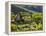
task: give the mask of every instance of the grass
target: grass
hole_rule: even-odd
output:
[[[16,18],[16,14],[12,13],[11,19],[13,19],[16,21],[13,22],[11,22],[11,30],[12,32],[16,32],[29,31],[34,31],[43,30],[43,24],[42,20],[43,18],[43,14],[41,13],[31,13],[33,14],[25,12],[21,12],[21,15],[24,20],[25,21],[20,21],[20,23],[18,22],[14,19]],[[14,18],[13,16],[14,14]],[[23,22],[24,22],[24,23],[23,24]]]

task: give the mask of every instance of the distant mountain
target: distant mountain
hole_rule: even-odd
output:
[[[38,12],[42,12],[43,11],[43,7],[42,6],[34,5],[17,5],[23,7],[30,10]],[[16,7],[18,6],[16,6],[12,4],[11,7],[11,11],[14,12],[19,12],[23,11],[24,12],[26,10]]]
[[[28,7],[24,7],[30,10],[37,11],[38,12],[42,12],[43,8],[42,6],[32,6]]]

